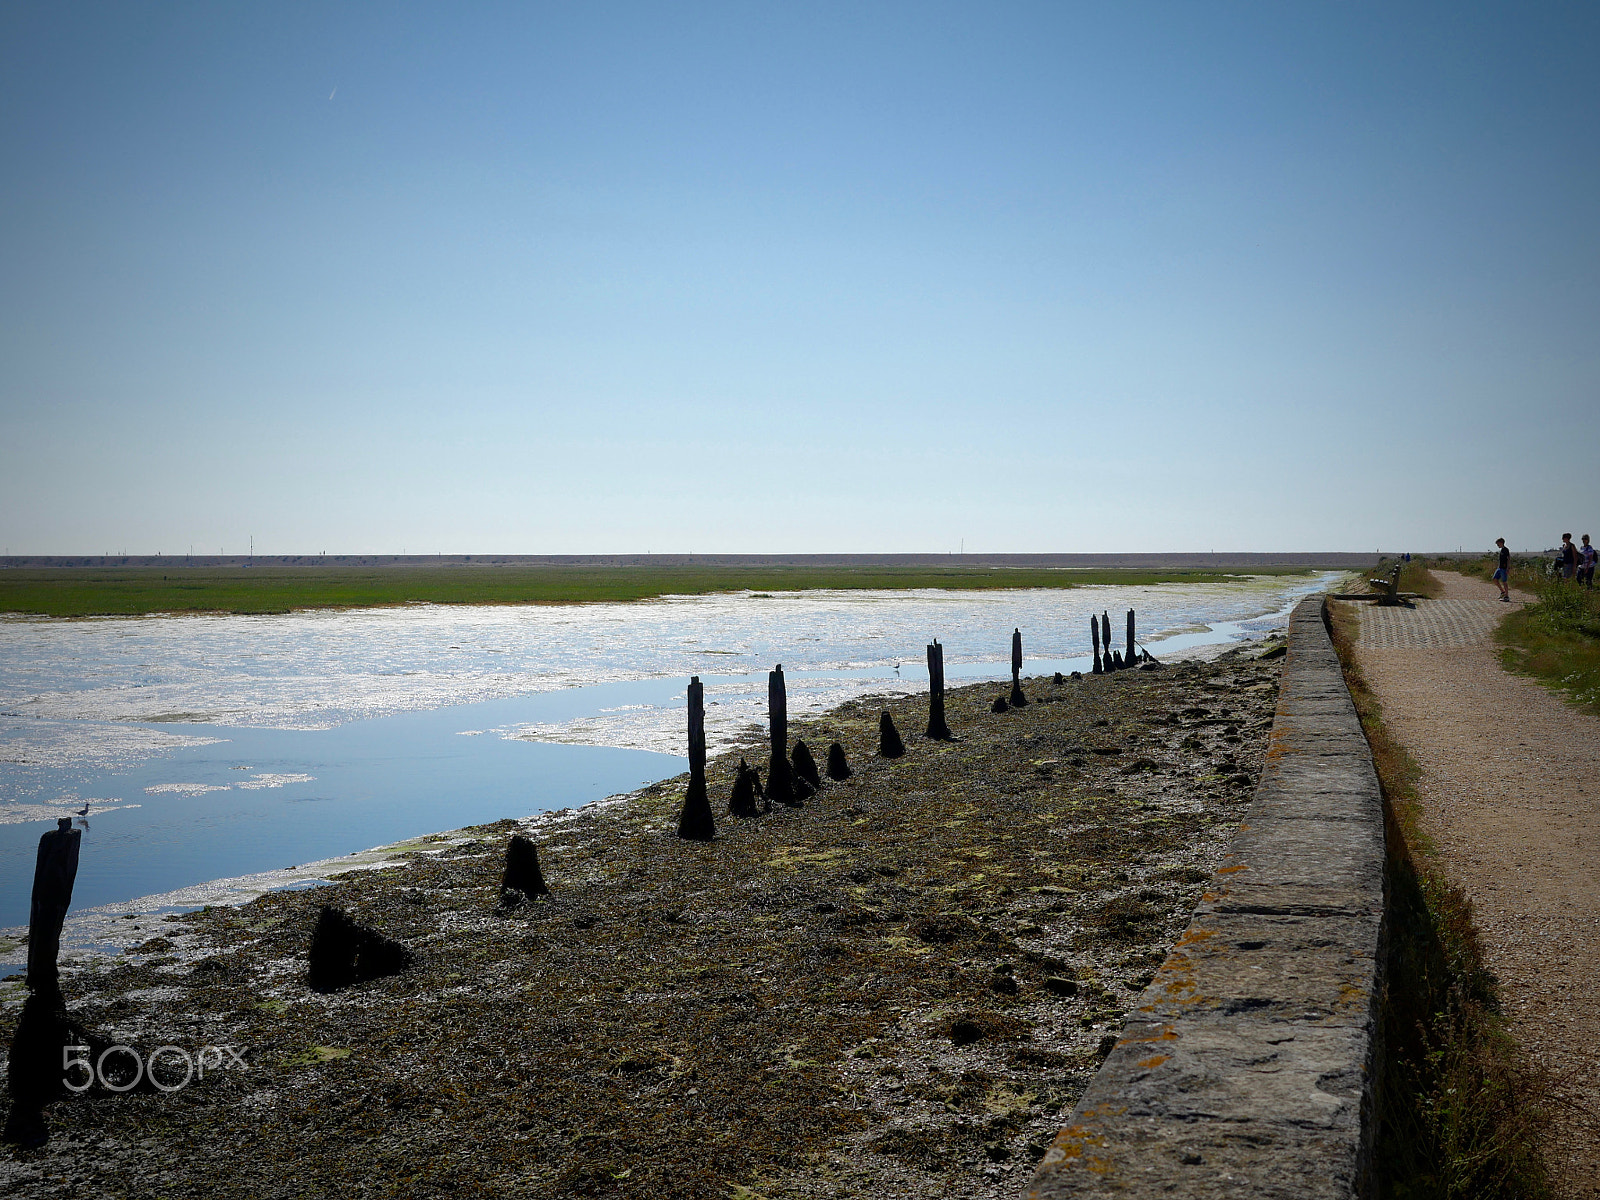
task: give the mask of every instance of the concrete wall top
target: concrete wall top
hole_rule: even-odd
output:
[[[1265,768],[1240,831],[1184,933],[1131,1014],[1121,1038],[1046,1155],[1027,1192],[1029,1200],[1141,1196],[1344,1198],[1370,1195],[1377,1002],[1384,907],[1384,826],[1377,774],[1323,620],[1323,599],[1312,596],[1293,610],[1280,694]]]

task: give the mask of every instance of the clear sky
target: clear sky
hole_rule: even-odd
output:
[[[36,3],[0,2],[0,552],[48,553],[260,552],[1015,551],[1401,549],[1544,545],[1600,526],[1600,12],[1596,4],[848,3]]]

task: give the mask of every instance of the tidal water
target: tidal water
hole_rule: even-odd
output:
[[[1028,675],[1087,667],[1090,614],[1108,610],[1119,637],[1126,608],[1137,609],[1141,643],[1160,657],[1200,653],[1281,626],[1298,596],[1324,587],[1328,577],[1258,577],[1227,584],[1089,587],[1068,590],[739,593],[622,604],[400,608],[262,616],[163,616],[69,620],[0,616],[0,928],[25,925],[37,837],[60,816],[72,816],[84,833],[74,910],[105,909],[221,879],[271,872],[464,825],[581,805],[685,770],[684,687],[692,674],[707,684],[707,736],[714,750],[765,716],[766,671],[784,664],[792,716],[822,711],[854,696],[923,688],[925,644],[939,638],[951,682],[1008,676],[1011,630],[1023,630]]]

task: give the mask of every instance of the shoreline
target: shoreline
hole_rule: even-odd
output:
[[[707,770],[720,837],[704,846],[672,838],[682,776],[576,810],[457,831],[467,836],[304,892],[271,892],[249,903],[171,918],[134,954],[65,972],[68,1000],[89,1024],[137,1044],[226,1037],[250,1048],[251,1075],[218,1076],[179,1094],[75,1099],[50,1110],[57,1134],[46,1150],[3,1160],[14,1195],[61,1194],[52,1180],[117,1178],[175,1195],[286,1194],[269,1165],[292,1148],[301,1186],[335,1190],[361,1181],[412,1192],[432,1179],[420,1156],[491,1189],[514,1185],[532,1195],[690,1196],[747,1187],[764,1196],[925,1194],[933,1186],[982,1197],[1014,1192],[1095,1068],[1127,1009],[1185,921],[1248,802],[1270,726],[1277,668],[1233,646],[1215,662],[1068,680],[1027,679],[1030,707],[992,714],[993,681],[949,690],[946,700],[958,744],[919,738],[926,696],[862,697],[792,729],[820,750],[842,739],[858,775],[799,808],[737,823],[723,813],[737,749]],[[413,970],[328,996],[301,983],[307,923],[320,903],[335,903],[416,948]],[[511,915],[495,914],[493,888],[506,835],[534,828],[554,897]],[[138,1144],[152,1136],[195,1143],[202,1163],[249,1147],[251,1182],[227,1174],[165,1179]],[[895,761],[873,758],[878,710],[894,711],[909,753]],[[380,1098],[380,1133],[334,1115],[360,1095]],[[493,1164],[467,1152],[470,1144],[494,1145]],[[445,1037],[450,1054],[418,1052]]]
[[[63,935],[63,953],[114,953],[133,940],[123,922],[124,914],[135,913],[134,929],[143,921],[216,903],[243,904],[263,892],[326,883],[328,874],[382,863],[423,843],[455,837],[459,828],[423,832],[341,854],[312,859],[289,868],[270,869],[216,878],[92,906],[69,916]],[[1283,606],[1239,620],[1172,629],[1147,645],[1159,658],[1179,653],[1195,661],[1208,661],[1251,639],[1247,626],[1264,620],[1285,619],[1298,594],[1290,596]],[[1001,678],[1007,668],[1000,662],[967,663],[952,659],[946,671],[953,684]],[[868,686],[885,688],[885,694],[912,695],[926,687],[924,669],[907,663],[905,678],[875,677]],[[8,960],[15,957],[26,925],[0,927],[0,976],[18,968]],[[1026,665],[1035,672],[1088,670],[1088,658],[1035,658]],[[743,726],[721,730],[711,741],[713,754],[738,744]],[[791,671],[791,690],[817,671]],[[536,738],[563,744],[592,744],[567,737]],[[617,797],[603,797],[589,803],[610,803]],[[42,830],[48,824],[42,816],[37,822]],[[703,676],[713,683],[723,677]],[[6,991],[0,986],[0,1004]]]

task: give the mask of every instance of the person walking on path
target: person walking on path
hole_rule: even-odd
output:
[[[1578,555],[1570,533],[1563,533],[1560,552],[1561,573],[1563,580],[1571,581],[1575,578],[1577,569]]]
[[[1578,579],[1581,584],[1592,590],[1597,556],[1597,551],[1591,544],[1589,535],[1585,533],[1582,537],[1582,545],[1579,551],[1579,566]]]
[[[1503,602],[1510,602],[1508,582],[1509,574],[1510,553],[1504,538],[1496,538],[1496,544],[1498,548],[1498,565],[1492,577],[1498,586],[1500,593],[1499,599]]]

